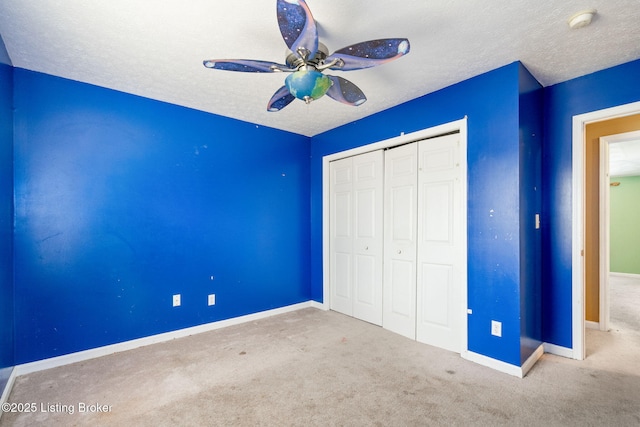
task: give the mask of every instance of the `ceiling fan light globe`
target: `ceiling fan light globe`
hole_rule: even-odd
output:
[[[299,70],[286,77],[285,84],[290,93],[295,97],[308,103],[312,100],[318,99],[323,96],[331,86],[332,82],[328,77],[317,71],[313,70]]]

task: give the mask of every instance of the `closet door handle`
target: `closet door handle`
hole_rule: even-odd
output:
[[[369,249],[368,245],[367,247],[366,245],[365,250],[368,251]]]
[[[400,254],[402,253],[402,250],[398,250],[397,253]]]

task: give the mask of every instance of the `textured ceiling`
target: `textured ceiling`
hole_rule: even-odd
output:
[[[248,74],[206,69],[202,64],[203,59],[224,58],[259,59],[284,63],[286,48],[276,23],[276,4],[275,0],[233,1],[193,0],[1,0],[0,5],[0,32],[14,66],[76,80],[271,127],[311,136],[423,95],[520,59],[544,87],[549,85],[640,58],[640,2],[636,0],[493,0],[489,2],[461,0],[306,0],[319,26],[320,40],[332,51],[365,40],[393,37],[407,37],[411,43],[411,53],[397,61],[371,69],[331,73],[346,77],[362,89],[369,101],[358,107],[345,106],[325,97],[307,105],[297,100],[278,113],[266,112],[267,101],[283,83],[284,74]],[[598,14],[590,26],[576,30],[569,29],[567,19],[576,12],[590,8],[598,9]]]
[[[633,140],[609,144],[610,177],[632,176],[636,176],[640,175],[640,140]]]

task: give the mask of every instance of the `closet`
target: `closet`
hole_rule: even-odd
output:
[[[466,317],[461,298],[462,288],[466,283],[466,239],[463,221],[466,214],[463,210],[459,134],[450,134],[336,160],[330,163],[330,199],[329,240],[331,309],[378,325],[412,339],[460,353],[462,320]]]

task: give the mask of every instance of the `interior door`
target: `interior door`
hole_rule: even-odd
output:
[[[416,339],[416,279],[417,209],[417,142],[386,150],[384,161],[385,166],[384,189],[385,200],[384,259],[384,284],[383,327],[412,339]]]
[[[419,189],[418,206],[417,301],[417,323],[416,337],[418,341],[460,353],[462,312],[461,296],[463,281],[463,251],[461,183],[459,133],[432,139],[423,140],[418,143],[418,185]]]
[[[331,162],[330,167],[330,293],[330,303],[331,309],[353,317],[353,274],[352,270],[353,260],[353,226],[352,222],[353,214],[352,210],[353,164],[351,157]]]
[[[353,301],[353,317],[382,326],[383,236],[383,152],[379,150],[353,157],[353,170],[354,174],[353,189],[353,222],[354,226],[353,255],[354,259],[353,270],[354,274],[353,279],[354,288]]]
[[[331,309],[382,326],[383,224],[383,153],[379,150],[335,161],[330,164],[330,206],[330,217]]]

